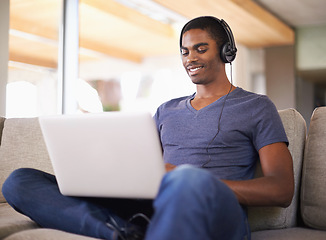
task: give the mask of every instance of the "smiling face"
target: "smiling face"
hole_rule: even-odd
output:
[[[200,29],[191,29],[184,33],[182,39],[181,53],[183,65],[187,72],[193,83],[198,84],[208,84],[218,79],[221,69],[224,69],[224,64],[221,60],[219,56],[219,52],[217,44],[215,40],[211,37],[207,31]]]

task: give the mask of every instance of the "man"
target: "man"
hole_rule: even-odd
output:
[[[32,169],[20,169],[11,174],[3,186],[4,196],[14,208],[30,217],[42,226],[105,239],[140,239],[142,231],[146,231],[145,240],[178,239],[250,239],[250,232],[247,221],[246,206],[289,206],[293,195],[294,183],[291,156],[287,148],[287,139],[280,119],[275,107],[267,97],[248,92],[234,86],[229,81],[225,72],[225,62],[233,62],[236,50],[232,35],[226,23],[213,17],[199,17],[188,22],[181,31],[180,44],[182,62],[190,78],[197,88],[196,93],[191,96],[171,100],[161,105],[154,116],[160,136],[166,167],[169,172],[163,178],[158,195],[153,202],[148,201],[121,199],[97,199],[65,197],[60,194],[54,176]],[[260,159],[264,177],[253,179],[256,163]],[[151,217],[150,224],[141,231],[139,227],[145,225],[134,221],[140,217]]]

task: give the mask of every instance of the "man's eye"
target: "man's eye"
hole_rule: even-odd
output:
[[[185,56],[186,55],[188,54],[188,51],[183,49],[181,49],[181,55]]]
[[[198,49],[198,52],[200,53],[204,53],[208,50],[206,49]]]

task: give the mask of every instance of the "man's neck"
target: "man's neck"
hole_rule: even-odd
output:
[[[197,92],[195,97],[200,99],[211,98],[217,98],[217,99],[225,95],[230,91],[231,85],[231,84],[227,78],[220,82],[214,82],[207,85],[197,85]]]
[[[209,88],[201,87],[197,86],[197,92],[194,98],[191,102],[191,106],[192,105],[194,109],[199,110],[207,106],[216,101],[220,98],[226,95],[230,92],[237,88],[231,84],[229,81],[226,85],[215,90],[211,87]]]

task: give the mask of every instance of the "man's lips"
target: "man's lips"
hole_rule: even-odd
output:
[[[187,66],[187,70],[189,75],[192,76],[198,74],[203,67],[202,65],[198,65],[194,66],[195,65],[189,65],[191,66]]]

